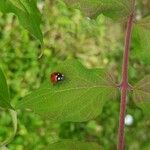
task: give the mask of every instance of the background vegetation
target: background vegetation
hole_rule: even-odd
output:
[[[116,79],[120,79],[121,70],[124,35],[125,26],[108,19],[101,15],[95,20],[91,20],[82,16],[82,14],[77,10],[67,8],[64,3],[50,0],[46,0],[44,1],[39,1],[38,6],[42,13],[42,30],[44,34],[44,46],[41,48],[40,44],[26,31],[20,26],[17,19],[13,14],[5,15],[0,12],[0,64],[5,72],[11,93],[12,105],[15,105],[21,98],[34,89],[38,87],[48,75],[52,67],[68,58],[79,58],[83,64],[89,68],[98,67],[102,68],[107,67],[114,75]],[[108,102],[104,107],[101,117],[98,117],[94,120],[82,123],[73,123],[53,124],[49,121],[41,118],[29,112],[18,111],[19,125],[17,134],[12,142],[7,146],[12,150],[22,150],[45,149],[47,144],[55,142],[58,138],[73,139],[78,139],[82,141],[94,141],[100,144],[103,150],[116,149],[117,134],[118,126],[119,104],[119,94],[117,100]],[[132,115],[134,120],[133,124],[129,126],[126,126],[126,149],[133,150],[150,150],[150,120],[145,117],[140,109],[134,105],[132,99],[128,96],[128,108],[127,113]],[[132,56],[130,58],[129,80],[133,83],[149,73],[150,67],[148,61],[141,60],[137,59],[131,49]],[[12,131],[11,118],[8,112],[0,111],[0,141],[3,141]],[[137,18],[149,14],[150,6],[149,0],[138,1],[137,10]],[[39,58],[42,48],[43,50],[43,55]],[[136,45],[136,41],[133,42],[132,48]]]

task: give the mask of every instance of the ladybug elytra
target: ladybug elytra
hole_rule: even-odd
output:
[[[58,72],[53,72],[50,77],[52,83],[55,84],[60,81],[63,81],[64,79],[64,75],[62,73]]]

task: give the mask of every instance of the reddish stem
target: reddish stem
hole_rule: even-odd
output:
[[[124,148],[124,130],[125,124],[124,122],[126,110],[126,101],[128,86],[128,67],[129,57],[129,53],[131,38],[132,28],[134,16],[134,9],[135,1],[133,0],[133,10],[128,19],[126,33],[125,40],[125,44],[123,58],[122,75],[122,81],[120,86],[121,88],[121,97],[120,110],[119,123],[118,140],[118,150],[123,150]]]

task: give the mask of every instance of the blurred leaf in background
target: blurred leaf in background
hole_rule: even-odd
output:
[[[29,1],[27,0],[6,0],[1,0],[0,3],[0,11],[4,13],[13,13],[18,17],[20,24],[30,32],[38,39],[39,39],[42,44],[43,40],[42,33],[40,28],[41,20],[41,16],[38,9],[37,8],[36,0]]]
[[[48,148],[52,150],[57,150],[55,149],[60,150],[68,150],[72,149],[73,150],[78,150],[76,149],[81,150],[99,150],[100,148],[100,146],[95,143],[84,142],[76,141],[67,140],[63,140],[58,142],[57,142],[48,146]]]
[[[149,89],[150,85],[150,75],[145,76],[147,77],[143,77],[145,78],[141,80],[137,83],[136,84],[133,89],[133,98],[136,104],[141,108],[142,108],[143,111],[146,116],[149,117],[150,115],[150,110],[149,112],[150,108],[150,87]]]
[[[10,104],[10,97],[8,88],[7,84],[6,79],[2,70],[1,69],[0,67],[0,107],[3,108],[8,108],[6,109],[11,108],[12,108]]]
[[[145,64],[150,64],[150,42],[149,44],[150,38],[150,15],[146,17],[137,22],[134,27],[133,34],[133,49],[132,53],[134,57],[140,59],[138,60],[142,60]]]
[[[68,5],[74,8],[77,8],[81,10],[86,16],[91,17],[96,17],[100,14],[102,13],[103,14],[106,16],[116,20],[117,19],[127,18],[130,12],[131,1],[129,0],[108,0],[110,1],[102,0],[64,0]]]

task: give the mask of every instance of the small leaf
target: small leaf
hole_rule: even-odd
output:
[[[150,42],[149,44],[150,38],[150,16],[148,16],[142,19],[138,22],[135,25],[133,29],[133,49],[132,53],[134,57],[139,59],[143,61],[144,63],[149,64],[150,64]]]
[[[12,108],[10,104],[10,97],[8,88],[5,77],[1,69],[0,70],[0,107],[5,108]]]
[[[39,39],[42,44],[43,40],[42,33],[40,29],[41,20],[41,16],[36,6],[36,1],[34,0],[6,0],[0,0],[0,11],[2,11],[4,13],[11,13],[11,12],[15,14],[18,18],[22,26],[25,28],[38,39]]]
[[[91,17],[96,17],[102,13],[106,16],[112,18],[112,19],[116,19],[120,18],[120,19],[124,18],[128,16],[130,12],[131,1],[129,0],[64,0],[66,3],[67,4],[73,7],[73,8],[77,8],[81,10],[86,16]]]
[[[47,147],[51,150],[99,150],[101,149],[99,145],[95,143],[91,142],[84,142],[69,140],[62,140],[56,143],[51,144]]]
[[[136,84],[133,88],[133,98],[135,102],[139,107],[143,109],[144,114],[149,116],[150,114],[150,110],[149,112],[150,108],[150,75],[147,76]]]
[[[52,121],[57,122],[72,121],[77,122],[86,121],[96,117],[101,113],[104,103],[108,100],[112,100],[112,94],[114,94],[116,90],[115,84],[111,80],[110,76],[106,76],[105,70],[101,69],[87,69],[82,66],[78,61],[72,60],[68,60],[63,63],[59,65],[53,70],[54,72],[58,71],[64,73],[64,81],[61,81],[54,85],[50,81],[49,79],[37,90],[26,96],[23,100],[19,101],[19,108],[24,109],[22,108],[27,108],[32,110],[36,113],[41,115],[44,117],[48,117]]]

